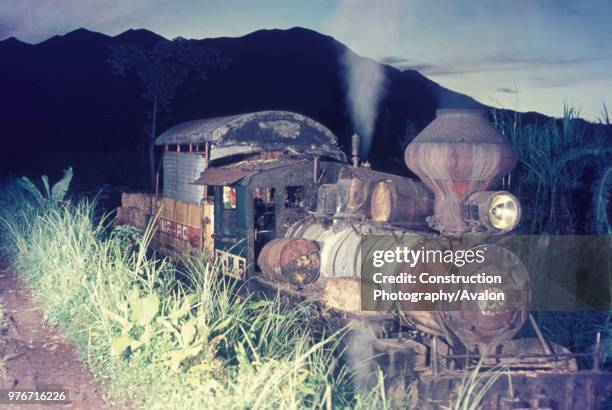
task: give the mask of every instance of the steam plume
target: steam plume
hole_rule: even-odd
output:
[[[371,60],[363,58],[347,50],[342,57],[342,62],[344,67],[347,90],[347,101],[349,105],[351,113],[351,117],[354,130],[362,136],[361,140],[360,153],[362,157],[366,157],[369,152],[377,116],[378,108],[381,99],[384,93],[385,76],[381,65]]]
[[[362,52],[377,54],[380,58],[397,40],[401,3],[396,0],[382,2],[363,0],[343,0],[338,7],[332,30],[341,41]],[[341,65],[344,71],[344,76],[346,87],[346,96],[354,130],[362,136],[361,141],[360,153],[362,157],[367,157],[370,148],[378,114],[379,104],[385,93],[385,79],[384,66],[370,59],[361,57],[348,48],[341,57]]]

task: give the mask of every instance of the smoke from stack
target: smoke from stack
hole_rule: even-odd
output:
[[[370,53],[384,53],[396,39],[398,32],[401,3],[396,0],[381,2],[362,0],[353,1],[345,0],[340,3],[334,20],[332,29],[340,40],[357,49]],[[347,48],[341,57],[340,64],[344,72],[347,102],[351,115],[353,130],[361,136],[360,149],[362,158],[367,158],[370,149],[378,115],[379,104],[385,93],[385,79],[384,66],[370,59],[362,57]]]
[[[356,132],[364,137],[361,139],[360,150],[362,156],[366,157],[369,152],[371,144],[377,116],[379,103],[384,93],[384,86],[385,78],[381,65],[371,60],[363,58],[349,51],[343,54],[342,61],[345,72],[345,76],[347,91],[347,101],[349,105],[353,127]]]

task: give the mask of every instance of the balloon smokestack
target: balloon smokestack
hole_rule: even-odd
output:
[[[443,234],[459,235],[469,230],[465,220],[464,205],[467,198],[474,192],[484,191],[500,178],[510,172],[516,164],[517,156],[509,141],[493,127],[488,119],[485,111],[476,109],[445,109],[436,111],[436,118],[406,147],[405,158],[407,166],[435,193],[434,208],[434,215],[431,226]]]

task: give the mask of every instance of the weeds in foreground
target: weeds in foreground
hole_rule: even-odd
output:
[[[104,381],[113,401],[143,408],[224,408],[241,409],[329,407],[385,408],[384,386],[369,395],[358,393],[351,388],[349,368],[338,363],[334,355],[340,348],[341,335],[324,328],[314,328],[310,319],[313,311],[308,304],[288,307],[278,298],[258,300],[220,277],[214,265],[201,258],[190,258],[180,267],[149,253],[148,245],[153,231],[151,226],[142,236],[109,226],[105,220],[97,221],[94,217],[94,204],[85,200],[75,203],[44,199],[44,206],[32,198],[33,193],[8,187],[0,205],[0,217],[6,253],[31,289],[34,297],[49,323],[61,326],[100,380]],[[176,277],[188,278],[177,282]]]
[[[465,373],[457,387],[455,400],[452,404],[452,410],[477,410],[483,408],[483,402],[487,393],[493,386],[504,372],[504,367],[495,367],[483,372],[483,357],[470,372]]]

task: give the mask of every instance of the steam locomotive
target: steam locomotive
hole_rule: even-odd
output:
[[[491,126],[483,110],[438,110],[436,119],[409,144],[404,155],[407,166],[420,180],[375,171],[359,159],[359,136],[353,135],[350,164],[332,132],[319,123],[294,112],[268,111],[193,121],[175,126],[158,137],[156,144],[163,147],[162,171],[154,194],[124,193],[116,221],[142,227],[157,214],[155,246],[170,254],[197,249],[217,262],[223,273],[264,291],[280,292],[291,298],[312,300],[323,314],[340,326],[352,323],[356,342],[366,347],[366,356],[375,357],[389,378],[405,384],[415,382],[430,408],[450,405],[463,376],[480,361],[479,367],[508,366],[508,378],[498,380],[487,397],[486,408],[571,408],[579,400],[596,409],[601,392],[611,387],[595,372],[577,372],[576,360],[566,349],[546,341],[528,311],[529,274],[517,256],[502,247],[500,239],[516,227],[522,214],[519,200],[509,192],[487,190],[514,167],[517,157],[508,141]],[[486,243],[500,255],[498,268],[506,273],[505,291],[518,293],[520,301],[505,309],[473,308],[476,302],[448,311],[415,310],[399,302],[369,310],[362,309],[364,237],[379,238],[376,246],[389,247],[400,242],[408,248],[470,250]],[[512,339],[527,321],[533,326],[537,338]]]

